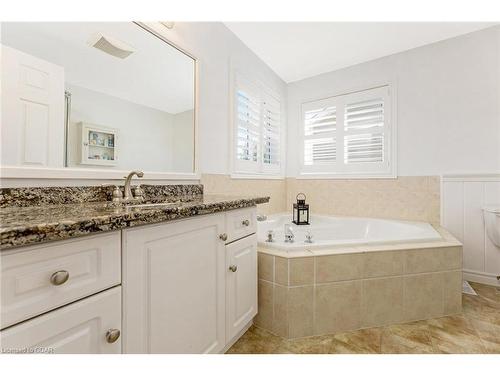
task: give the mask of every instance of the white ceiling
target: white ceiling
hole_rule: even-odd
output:
[[[286,82],[291,82],[375,59],[467,33],[494,25],[494,23],[409,23],[372,23],[352,22],[346,23],[328,22],[227,22],[224,24],[236,35]]]
[[[142,105],[174,114],[194,108],[194,60],[131,22],[8,22],[1,25],[2,43],[45,60],[64,67],[66,82]],[[109,55],[87,44],[92,35],[99,32],[122,41],[136,49],[134,53],[123,60]]]

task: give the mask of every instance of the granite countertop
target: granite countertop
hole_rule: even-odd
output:
[[[15,207],[5,207],[0,210],[0,250],[7,249],[15,247],[71,238],[97,233],[115,230],[142,225],[164,222],[201,215],[254,206],[254,205],[268,202],[270,197],[242,197],[215,195],[199,195],[186,198],[180,197],[173,203],[170,199],[165,206],[138,207],[134,205],[114,205],[109,202],[97,202],[62,204],[56,204],[41,206]]]

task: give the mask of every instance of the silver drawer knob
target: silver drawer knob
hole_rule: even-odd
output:
[[[109,343],[113,343],[117,341],[120,336],[120,330],[116,329],[110,329],[105,333],[106,341]]]
[[[250,224],[250,221],[247,219],[242,221],[242,225],[247,226],[251,225]]]
[[[224,234],[220,234],[219,237],[222,241],[226,241],[228,237],[226,233],[222,233]]]
[[[230,267],[229,265],[229,270],[233,272],[236,272],[237,270],[237,266],[235,265],[231,265]]]
[[[51,275],[50,280],[51,284],[58,286],[64,284],[69,278],[69,272],[65,270],[61,270],[56,272]]]

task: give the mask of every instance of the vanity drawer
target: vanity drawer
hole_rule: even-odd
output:
[[[0,332],[0,343],[3,353],[36,353],[73,354],[121,354],[121,287],[118,286],[29,320],[4,330]]]
[[[249,208],[241,209],[233,211],[226,212],[226,229],[228,237],[226,243],[231,242],[254,233],[256,233],[256,207],[251,207]]]
[[[0,325],[2,329],[9,326],[110,287],[120,284],[121,280],[121,254],[120,231],[49,244],[4,251],[0,253],[1,259],[1,304]]]

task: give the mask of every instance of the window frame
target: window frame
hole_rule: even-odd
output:
[[[362,88],[303,102],[301,105],[299,127],[299,168],[298,179],[381,179],[397,178],[397,139],[395,85],[391,82]],[[373,90],[384,92],[384,165],[377,164],[367,165],[369,164],[347,165],[343,163],[344,151],[344,135],[349,132],[344,129],[344,119],[345,103],[360,100],[366,100],[374,97]],[[323,106],[332,106],[336,107],[337,116],[336,131],[336,159],[342,161],[340,165],[336,164],[305,166],[304,143],[309,137],[305,135],[305,112]]]
[[[268,86],[257,80],[252,80],[238,72],[234,72],[231,81],[232,88],[230,91],[230,159],[231,178],[240,179],[284,179],[284,158],[285,152],[283,119],[284,117],[284,106],[282,98],[273,90]],[[242,160],[237,158],[237,152],[238,132],[236,128],[237,124],[237,100],[236,96],[240,85],[244,85],[245,88],[259,97],[260,111],[260,120],[257,162]],[[264,163],[264,105],[263,103],[266,98],[276,101],[279,106],[279,132],[278,141],[279,165],[268,164]]]

